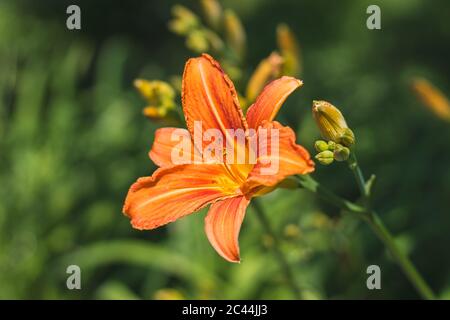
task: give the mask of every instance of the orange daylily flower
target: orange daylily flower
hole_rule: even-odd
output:
[[[244,117],[234,85],[215,60],[205,53],[200,57],[190,59],[186,64],[183,77],[182,101],[183,109],[188,129],[162,128],[156,131],[154,143],[148,156],[160,167],[151,176],[139,178],[131,187],[126,198],[123,211],[131,220],[132,226],[137,229],[153,229],[199,210],[210,204],[211,206],[205,220],[205,229],[207,237],[217,253],[230,262],[240,262],[238,237],[247,207],[252,197],[260,196],[274,189],[276,185],[290,175],[299,174],[306,174],[314,170],[314,165],[308,152],[301,146],[295,143],[295,132],[273,120],[284,101],[294,90],[303,84],[300,80],[290,77],[283,77],[272,82],[266,86]],[[262,130],[278,130],[277,154],[256,154],[256,164],[242,164],[223,162],[207,163],[196,161],[184,164],[176,164],[172,162],[172,150],[180,141],[172,141],[171,136],[176,129],[192,141],[192,160],[199,157],[197,150],[204,146],[195,146],[194,125],[195,121],[200,121],[203,131],[213,128],[219,130],[225,136],[225,140],[230,139],[229,129],[256,130],[256,137],[260,138]],[[275,160],[279,165],[276,174],[267,175],[262,173],[262,169]],[[244,148],[248,156],[250,148],[247,138],[244,144],[237,143],[237,148]],[[270,150],[271,139],[262,143]]]

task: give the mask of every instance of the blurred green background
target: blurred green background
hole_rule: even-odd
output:
[[[153,231],[136,231],[121,213],[123,201],[129,186],[137,177],[149,175],[156,168],[147,157],[158,124],[142,116],[143,101],[132,86],[134,78],[166,79],[182,73],[184,62],[194,54],[185,47],[184,39],[170,32],[167,27],[174,1],[61,1],[1,0],[0,8],[0,298],[73,299],[156,299],[171,298],[208,299],[293,299],[270,247],[272,243],[249,208],[240,236],[242,263],[238,265],[228,263],[218,256],[209,244],[203,230],[204,211]],[[224,0],[223,5],[236,11],[247,30],[247,54],[243,71],[248,73],[276,48],[276,26],[282,21],[291,27],[301,45],[304,86],[289,98],[277,119],[297,130],[299,142],[313,152],[313,143],[319,136],[310,113],[312,99],[325,99],[340,107],[356,135],[358,156],[366,175],[375,173],[374,205],[402,248],[406,251],[440,298],[450,298],[450,125],[427,111],[411,92],[410,81],[413,76],[424,76],[450,96],[450,51],[449,2],[420,0],[362,1]],[[282,249],[293,267],[304,298],[315,299],[407,299],[419,297],[369,228],[359,221],[341,216],[339,212],[305,191],[278,190],[261,199],[272,224],[283,241]],[[350,172],[343,163],[327,167],[317,166],[314,177],[339,194],[354,201],[359,193]],[[82,31],[69,31],[66,27],[66,6],[78,3],[82,13]],[[82,271],[82,290],[66,289],[66,266],[78,264]],[[368,30],[366,9],[369,4],[379,4],[382,14],[382,30]],[[372,264],[380,265],[382,272],[382,290],[368,290],[366,268]],[[198,1],[180,1],[198,13]]]

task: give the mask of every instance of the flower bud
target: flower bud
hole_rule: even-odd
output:
[[[431,83],[425,79],[421,78],[417,78],[412,82],[412,87],[417,96],[428,109],[432,112],[438,117],[444,120],[450,121],[450,102],[444,94]]]
[[[301,71],[301,60],[300,47],[292,30],[285,24],[280,24],[277,28],[277,42],[281,53],[284,60],[283,71],[283,75],[298,76]]]
[[[349,157],[350,153],[350,149],[337,143],[333,154],[336,161],[346,161]]]
[[[141,79],[137,79],[134,81],[134,85],[138,91],[147,102],[147,106],[143,110],[143,114],[148,117],[152,119],[161,119],[166,117],[169,111],[173,110],[175,107],[175,92],[171,85],[163,81],[156,80],[152,81]]]
[[[233,10],[227,9],[224,16],[224,24],[226,35],[227,42],[230,47],[235,53],[238,58],[242,60],[245,54],[246,44],[246,36],[245,31],[240,20]]]
[[[267,58],[261,61],[253,73],[248,82],[246,93],[246,97],[249,101],[253,102],[264,87],[267,83],[273,80],[281,75],[281,68],[283,63],[283,59],[278,53],[274,52]]]
[[[329,146],[328,143],[322,140],[317,140],[319,141],[316,141],[314,146],[317,152],[321,152],[327,150],[329,150]]]
[[[322,165],[327,165],[331,164],[334,160],[334,156],[333,152],[329,151],[328,149],[317,154],[315,157]]]
[[[325,101],[313,101],[313,116],[320,130],[322,135],[325,139],[333,141],[344,145],[348,147],[352,146],[355,142],[355,138],[353,132],[348,127],[344,117],[340,111],[336,107],[329,103]]]
[[[340,143],[346,146],[350,146],[349,147],[353,145],[355,141],[355,137],[353,131],[349,128],[345,128],[344,132],[340,139],[339,140]]]
[[[333,141],[328,141],[328,150],[334,151],[336,146],[336,143]]]
[[[137,79],[134,81],[134,85],[139,92],[148,103],[150,105],[159,106],[163,105],[168,106],[173,106],[174,104],[175,92],[171,85],[163,81],[158,80],[150,81],[142,79]]]
[[[167,113],[167,109],[165,108],[160,108],[153,106],[148,106],[143,109],[143,114],[147,117],[151,119],[161,119],[165,117]]]

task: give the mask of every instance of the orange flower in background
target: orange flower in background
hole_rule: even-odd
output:
[[[446,96],[437,88],[430,82],[423,78],[415,78],[412,83],[412,87],[418,97],[428,109],[432,111],[435,115],[444,120],[450,121],[450,102]]]
[[[262,195],[274,189],[276,185],[290,175],[299,174],[306,174],[314,170],[314,165],[308,152],[301,146],[295,143],[295,132],[273,120],[288,95],[303,84],[300,80],[290,77],[283,77],[272,82],[265,87],[254,103],[248,110],[245,118],[240,107],[234,85],[215,60],[205,53],[201,57],[189,59],[186,64],[183,76],[182,101],[183,109],[188,129],[162,128],[156,131],[155,140],[149,155],[159,167],[152,176],[139,178],[131,187],[126,198],[123,211],[131,220],[132,227],[143,230],[156,228],[199,210],[210,204],[211,206],[205,220],[205,230],[210,243],[221,256],[231,262],[240,262],[238,237],[247,207],[252,197]],[[200,161],[184,164],[175,164],[172,160],[172,151],[180,141],[172,141],[172,134],[176,130],[192,141],[192,159],[198,159],[197,149],[204,147],[195,145],[194,132],[194,123],[200,123],[203,131],[210,129],[220,130],[224,137],[224,144],[231,139],[236,142],[235,138],[230,136],[229,129],[242,130],[248,133],[250,128],[255,130],[257,139],[262,139],[263,128],[267,133],[274,129],[278,132],[276,144],[278,152],[274,154],[256,153],[254,163],[230,163],[226,161],[206,163]],[[264,174],[263,170],[273,161],[278,162],[278,171],[273,174]],[[251,152],[248,136],[244,143],[236,143],[235,150],[242,148],[248,156]],[[267,150],[274,141],[263,139],[263,144]]]

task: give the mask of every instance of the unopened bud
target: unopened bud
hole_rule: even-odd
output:
[[[143,109],[143,114],[147,117],[153,119],[161,119],[165,117],[167,113],[167,109],[153,106],[148,106]]]
[[[321,152],[327,150],[329,150],[329,146],[328,143],[322,140],[317,140],[319,141],[316,141],[314,146],[317,152]]]
[[[334,151],[336,146],[336,143],[333,141],[328,141],[328,150]]]
[[[223,11],[221,6],[218,0],[201,0],[201,4],[202,8],[205,18],[210,26],[217,30],[218,29],[219,29],[222,21]]]
[[[322,165],[327,165],[331,164],[334,160],[334,156],[333,152],[329,151],[328,149],[317,154],[315,157]]]
[[[301,60],[300,47],[292,30],[285,24],[280,24],[277,28],[277,40],[278,46],[284,59],[283,72],[284,75],[297,76],[301,71]]]
[[[349,128],[345,128],[344,131],[343,135],[341,137],[338,142],[346,146],[352,146],[355,142],[355,137],[353,131]]]
[[[349,157],[350,153],[350,149],[346,147],[339,144],[336,144],[336,145],[333,155],[334,153],[334,159],[337,161],[346,161]]]
[[[278,53],[274,52],[267,58],[261,61],[253,73],[248,82],[246,93],[246,97],[249,101],[253,102],[258,95],[262,90],[266,84],[273,80],[281,75],[281,68],[283,63],[283,59]]]
[[[227,42],[234,52],[239,59],[243,58],[245,54],[246,40],[246,34],[242,24],[240,20],[236,14],[232,10],[226,9],[224,17],[224,23],[226,34]]]
[[[320,130],[322,135],[325,139],[333,141],[344,145],[349,147],[353,145],[355,141],[354,135],[351,129],[348,128],[346,121],[339,109],[329,103],[325,101],[313,101],[313,116]]]
[[[142,79],[137,79],[134,81],[134,85],[139,92],[148,103],[150,105],[159,106],[163,105],[170,106],[174,105],[175,92],[171,85],[166,82],[158,80],[149,81]]]
[[[427,108],[440,118],[444,120],[450,121],[450,102],[446,96],[437,88],[431,83],[427,80],[422,78],[417,78],[412,82],[412,87],[417,96]]]

